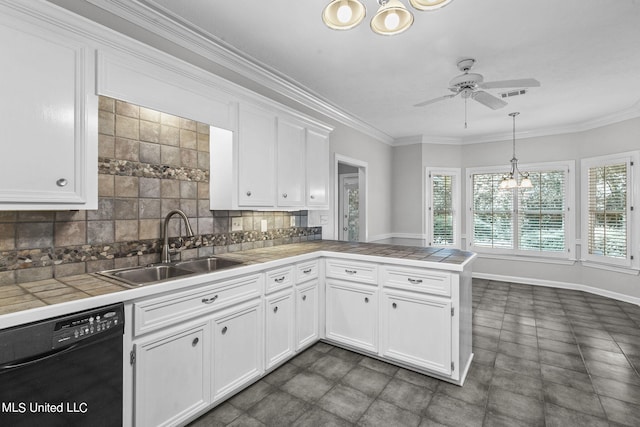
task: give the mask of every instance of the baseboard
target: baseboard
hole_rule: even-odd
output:
[[[474,272],[471,275],[475,278],[499,281],[525,284],[543,286],[564,289],[583,291],[597,295],[606,297],[640,306],[640,298],[639,298],[586,285],[567,282],[554,281],[521,277],[482,273]]]

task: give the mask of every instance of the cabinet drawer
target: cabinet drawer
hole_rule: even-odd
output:
[[[209,312],[259,296],[262,290],[263,278],[262,274],[257,274],[204,286],[200,289],[134,303],[134,326],[135,336],[188,319],[193,318],[200,314]]]
[[[328,259],[326,262],[326,276],[334,278],[371,284],[377,284],[377,267],[375,264],[346,260]]]
[[[303,283],[310,280],[318,278],[319,274],[319,261],[317,260],[308,262],[296,264],[296,283]]]
[[[385,266],[383,270],[383,285],[387,286],[433,294],[443,296],[451,296],[451,275],[447,273],[433,271],[422,269],[416,269],[401,267]]]
[[[293,275],[293,266],[289,266],[266,271],[266,292],[269,293],[277,290],[284,289],[293,285],[294,276]]]

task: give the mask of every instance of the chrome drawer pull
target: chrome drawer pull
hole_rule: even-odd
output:
[[[308,274],[312,272],[312,270],[310,267],[309,269],[303,270],[303,272],[304,274]]]
[[[397,304],[394,302],[393,304],[392,302],[392,306],[395,310],[397,308]]]
[[[423,280],[421,279],[415,279],[410,278],[406,279],[411,283],[414,284],[419,284],[423,282]]]
[[[278,309],[277,305],[275,308],[274,306],[273,312],[276,313],[277,313]]]
[[[225,327],[222,328],[221,332],[223,335],[226,334],[228,329],[226,325]]]
[[[302,298],[303,301],[306,301],[307,296],[305,295],[303,295]]]
[[[274,279],[275,282],[277,283],[281,283],[285,280],[286,276],[282,276],[282,277]]]
[[[345,269],[345,272],[348,274],[353,275],[351,274],[356,274],[357,272],[357,270],[351,270]]]
[[[365,303],[368,303],[369,302],[369,298],[367,297],[365,297],[364,300]]]
[[[209,304],[213,303],[218,297],[218,295],[216,295],[210,298],[204,298],[202,299],[202,303]]]
[[[198,344],[199,340],[199,338],[195,337],[197,338],[194,338],[192,342],[192,346],[194,347]]]

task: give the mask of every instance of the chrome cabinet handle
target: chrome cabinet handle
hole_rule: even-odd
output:
[[[199,338],[197,337],[193,339],[192,343],[192,347],[194,347],[198,344],[199,340]]]
[[[310,195],[310,199],[315,199],[315,196],[314,195]]]
[[[275,278],[274,281],[277,283],[281,283],[285,280],[286,276],[283,276],[279,278]]]
[[[286,199],[288,195],[286,194],[288,193],[284,193],[283,192],[282,197]]]
[[[218,295],[216,295],[210,298],[204,298],[202,299],[202,303],[206,304],[210,304],[216,301],[218,297]]]
[[[65,187],[68,183],[67,179],[63,178],[61,178],[56,181],[56,185],[60,187]]]
[[[305,295],[303,295],[302,298],[303,301],[306,301],[307,296]]]
[[[228,329],[227,326],[226,326],[222,328],[221,332],[223,335],[227,333]]]
[[[367,297],[366,296],[364,300],[366,304],[367,303],[369,302],[369,298]]]
[[[415,279],[410,278],[406,279],[411,283],[414,284],[419,284],[423,282],[423,280],[421,279]]]
[[[305,274],[309,274],[312,270],[310,267],[309,269],[303,270],[304,275]]]
[[[393,304],[392,302],[392,306],[395,310],[397,308],[397,304],[394,302]]]
[[[252,192],[251,191],[247,191],[246,194],[249,198],[252,194]]]
[[[357,272],[357,270],[351,270],[345,269],[345,272],[348,274],[353,275],[351,274],[356,274]]]
[[[276,306],[275,308],[274,306],[273,312],[276,313],[277,313],[278,309],[278,306]]]

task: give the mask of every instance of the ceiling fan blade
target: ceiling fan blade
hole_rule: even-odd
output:
[[[458,94],[457,93],[455,94],[447,95],[436,98],[426,101],[419,103],[414,105],[414,107],[419,107],[428,105],[445,99],[449,99],[454,97]]]
[[[476,91],[470,96],[475,100],[484,105],[494,110],[501,108],[507,105],[507,102],[504,101],[486,92],[482,91]]]
[[[479,83],[477,86],[483,89],[507,88],[518,87],[522,88],[533,87],[540,87],[540,82],[535,79],[531,78],[522,79],[508,80],[488,82]]]

